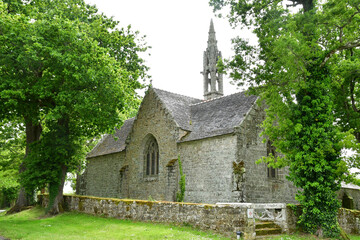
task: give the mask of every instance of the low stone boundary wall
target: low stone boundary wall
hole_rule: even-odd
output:
[[[338,218],[338,222],[341,228],[348,234],[360,234],[360,211],[358,210],[354,210],[342,208],[340,208],[337,216]],[[290,233],[297,231],[296,226],[298,219],[298,217],[301,213],[301,209],[300,205],[296,205],[293,207],[287,206],[286,213],[287,218],[286,219],[288,228]]]
[[[125,199],[100,198],[96,197],[72,195],[64,195],[65,208],[70,211],[77,211],[95,215],[99,215],[123,219],[129,219],[139,221],[143,221],[167,223],[171,223],[179,225],[184,224],[189,224],[202,230],[213,230],[226,236],[236,238],[236,232],[241,230],[243,239],[255,239],[255,229],[254,218],[248,218],[248,206],[240,206],[229,204],[214,205],[213,204],[179,203],[174,202],[137,200]],[[47,197],[43,197],[42,202],[43,206],[47,206]]]
[[[302,213],[299,205],[292,207],[288,205],[279,203],[275,204],[229,203],[205,204],[168,202],[164,201],[154,201],[123,199],[101,198],[97,197],[73,195],[64,195],[64,206],[66,210],[82,212],[95,215],[124,219],[153,222],[170,223],[178,225],[185,224],[189,224],[202,230],[212,230],[229,237],[236,238],[236,232],[241,231],[243,239],[255,239],[256,235],[255,230],[255,219],[261,220],[274,221],[282,227],[283,232],[291,233],[296,231],[297,216]],[[340,208],[338,216],[339,225],[349,234],[360,234],[360,211]],[[48,195],[41,195],[39,200],[44,207],[47,207]]]
[[[339,224],[347,234],[360,234],[360,211],[358,210],[354,210],[341,208],[340,210],[339,208],[338,219]]]

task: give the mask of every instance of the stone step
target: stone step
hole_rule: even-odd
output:
[[[279,238],[283,235],[279,234],[274,234],[276,235],[270,235],[256,236],[256,239],[258,240],[267,239],[271,238],[270,239],[279,237]]]
[[[273,222],[257,222],[255,226],[255,229],[272,228],[279,228],[279,226]]]
[[[282,229],[280,228],[264,228],[262,229],[256,229],[255,232],[256,232],[256,236],[260,236],[271,235],[280,234],[282,233]]]

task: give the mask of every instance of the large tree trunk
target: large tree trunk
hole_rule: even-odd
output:
[[[64,163],[64,159],[71,158],[71,152],[66,151],[66,154],[60,153],[58,154],[62,156],[62,161],[58,163],[61,167],[60,173],[59,180],[49,184],[49,199],[48,214],[55,215],[64,211],[63,206],[63,189],[65,181],[68,168]],[[67,115],[58,120],[57,130],[53,129],[55,131],[58,138],[63,138],[64,145],[62,146],[63,150],[67,149],[71,149],[70,133],[69,124],[69,119]]]
[[[67,167],[64,165],[62,165],[61,170],[61,181],[57,183],[53,183],[49,184],[50,193],[49,196],[49,204],[48,209],[49,207],[48,214],[51,215],[55,215],[60,213],[64,211],[63,206],[63,189],[66,177],[67,171]],[[53,188],[58,191],[57,192],[50,190]],[[54,198],[54,200],[53,201],[50,199]],[[56,195],[55,197],[53,196]]]
[[[40,140],[41,131],[42,133],[42,128],[40,123],[34,124],[31,120],[27,120],[29,121],[26,121],[26,147],[25,158],[27,157],[30,151],[30,145],[36,141]],[[29,194],[27,194],[25,190],[21,185],[17,199],[14,206],[6,213],[9,214],[16,213],[28,208],[33,202],[33,195]],[[26,169],[24,162],[20,165],[19,172],[19,174],[23,173]]]

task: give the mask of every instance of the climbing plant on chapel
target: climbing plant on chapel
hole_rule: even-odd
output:
[[[179,185],[179,190],[176,194],[176,201],[178,202],[182,202],[184,201],[185,191],[185,183],[186,185],[185,178],[185,174],[183,174],[182,163],[179,155],[178,158],[178,163],[180,176]]]

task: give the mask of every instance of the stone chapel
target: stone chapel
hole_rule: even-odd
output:
[[[185,202],[205,203],[234,202],[272,203],[277,202],[296,203],[295,196],[297,189],[286,179],[287,169],[273,169],[264,163],[258,164],[254,163],[260,158],[274,152],[271,145],[260,137],[260,123],[265,119],[265,110],[257,104],[257,97],[247,95],[243,92],[225,96],[223,92],[223,75],[217,71],[217,61],[221,54],[217,47],[213,22],[211,20],[207,47],[203,57],[203,67],[204,99],[197,99],[150,87],[147,92],[142,102],[136,117],[126,120],[121,128],[113,135],[106,135],[87,156],[87,167],[80,180],[78,194],[103,197],[141,199],[149,199],[175,201],[179,183],[179,175],[178,158],[181,162],[186,181]]]

